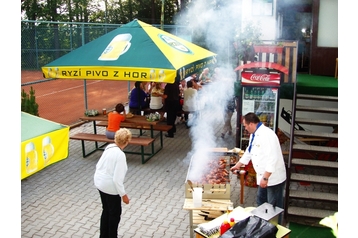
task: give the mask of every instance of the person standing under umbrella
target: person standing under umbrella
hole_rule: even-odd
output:
[[[164,107],[165,105],[165,110],[167,114],[167,125],[171,125],[172,127],[165,135],[166,137],[173,138],[176,131],[176,127],[175,122],[177,115],[178,112],[180,108],[180,95],[179,84],[177,80],[172,84],[168,83],[167,83],[164,89],[164,93],[163,97],[165,100]]]
[[[163,99],[164,87],[163,89],[160,82],[155,82],[152,87],[151,94],[151,98],[149,106],[150,106],[150,109],[155,110],[157,110],[162,109],[163,105]]]

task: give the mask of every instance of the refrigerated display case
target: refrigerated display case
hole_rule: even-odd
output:
[[[237,68],[242,70],[240,74],[241,77],[239,99],[237,111],[239,120],[237,122],[237,142],[240,149],[245,150],[248,146],[250,134],[246,131],[242,123],[242,116],[250,112],[254,112],[266,126],[277,132],[279,111],[280,85],[284,73],[288,72],[284,69],[282,65],[276,66],[275,64],[267,65],[268,64],[263,62],[261,66],[259,61],[254,63],[248,64]],[[261,67],[263,66],[270,66],[275,68]]]
[[[243,86],[242,88],[244,97],[242,100],[242,116],[249,112],[253,112],[259,117],[261,122],[272,129],[276,132],[277,130],[277,116],[279,100],[278,99],[279,91],[279,87],[270,87],[258,86]],[[241,136],[240,148],[245,149],[248,145],[249,134],[241,123]]]

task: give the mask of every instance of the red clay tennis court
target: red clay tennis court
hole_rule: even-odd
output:
[[[36,102],[39,104],[39,117],[67,125],[72,125],[79,121],[79,117],[84,116],[85,106],[85,81],[86,83],[87,105],[88,109],[95,109],[101,112],[102,108],[113,109],[117,103],[126,103],[128,100],[128,81],[94,80],[85,80],[57,79],[56,80],[46,81],[41,71],[21,71],[21,84],[32,82],[37,82],[37,83],[24,86],[21,86],[21,90],[24,89],[28,94],[32,86],[35,91]],[[130,88],[132,88],[135,82],[130,82]],[[42,80],[44,82],[38,82]]]

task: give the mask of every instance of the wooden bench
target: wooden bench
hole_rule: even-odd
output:
[[[108,144],[109,143],[114,143],[114,139],[109,139],[103,134],[80,133],[79,133],[69,137],[71,138],[69,139],[77,140],[81,140],[82,149],[83,157],[86,157],[98,150],[104,150],[104,146]],[[155,139],[154,138],[142,137],[132,137],[131,141],[128,143],[131,145],[138,145],[142,148],[141,149],[140,153],[131,151],[124,151],[125,153],[134,154],[141,154],[142,160],[142,164],[146,163],[149,159],[153,157],[158,151],[154,152],[154,150],[152,147],[152,153],[145,153],[144,150],[144,146],[148,146],[154,143]],[[95,143],[95,149],[88,153],[86,153],[85,148],[85,141],[94,141]],[[98,142],[104,142],[105,144],[101,146],[98,146]]]

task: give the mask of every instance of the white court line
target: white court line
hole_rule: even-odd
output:
[[[78,85],[80,86],[77,86],[65,89],[64,90],[54,91],[50,93],[41,95],[40,96],[36,96],[36,98],[47,96],[62,92],[68,91],[74,89],[81,87],[83,87],[83,85]],[[85,85],[89,85],[101,82],[104,80],[97,80],[94,82],[88,83]]]

